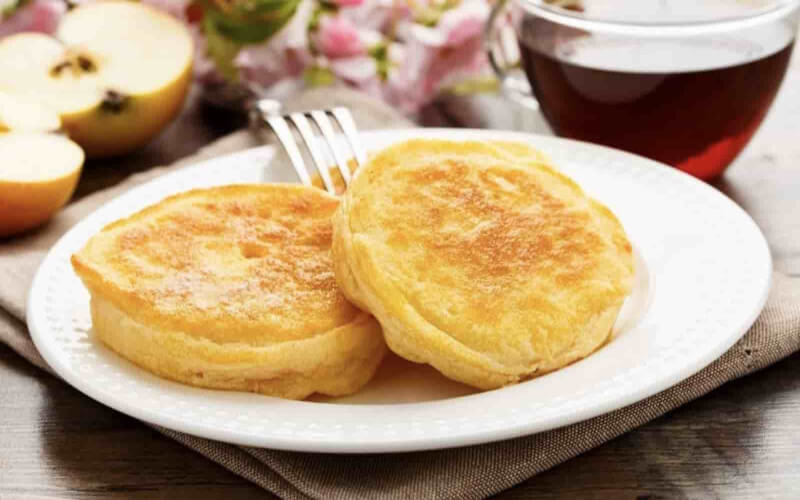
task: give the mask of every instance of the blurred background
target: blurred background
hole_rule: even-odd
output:
[[[0,212],[0,234],[15,234],[40,224],[68,200],[76,185],[78,196],[118,182],[132,172],[180,159],[212,139],[246,125],[248,113],[258,99],[273,99],[277,113],[283,101],[309,88],[347,86],[379,100],[421,125],[512,129],[554,134],[623,149],[667,163],[706,181],[716,181],[746,147],[768,113],[790,67],[799,14],[798,0],[644,0],[633,2],[590,0],[149,0],[136,1],[0,0],[0,156],[21,166],[0,191],[7,201],[5,222]],[[20,133],[65,135],[85,153],[82,160],[64,153],[65,143],[31,148],[40,138],[28,137],[24,146],[17,137]],[[785,96],[781,115],[791,116],[800,99]],[[26,220],[9,222],[12,207],[20,214],[28,203]],[[794,126],[780,119],[772,123],[777,135]],[[13,195],[31,189],[40,193],[30,199]],[[782,92],[797,93],[797,81]],[[83,182],[76,184],[84,159]],[[169,126],[180,115],[180,126]]]

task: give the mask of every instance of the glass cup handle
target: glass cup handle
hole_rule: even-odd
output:
[[[485,48],[489,62],[492,68],[500,82],[503,93],[511,99],[529,107],[538,108],[538,103],[534,97],[529,82],[518,72],[511,72],[510,69],[519,64],[519,57],[515,60],[509,60],[509,53],[512,47],[516,48],[516,35],[511,27],[506,24],[500,27],[500,21],[506,12],[508,0],[498,0],[493,6],[485,30]]]

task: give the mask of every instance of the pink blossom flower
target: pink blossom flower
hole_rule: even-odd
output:
[[[489,10],[488,5],[484,2],[473,2],[463,2],[460,7],[445,12],[439,22],[437,28],[446,34],[446,39],[445,44],[449,46],[455,46],[466,42],[475,37],[481,36],[483,32],[483,28],[489,14]]]
[[[186,15],[187,9],[192,2],[189,0],[142,0],[142,3],[148,4],[158,9],[168,13],[177,18],[185,21],[187,20]]]
[[[385,99],[383,89],[384,83],[379,76],[375,60],[369,56],[357,56],[350,58],[342,58],[331,61],[330,66],[331,72],[341,81],[352,87],[372,96],[379,99]]]
[[[330,68],[334,75],[343,80],[349,83],[359,84],[375,78],[377,75],[377,65],[375,60],[369,56],[363,55],[351,57],[334,59],[330,63]]]
[[[481,36],[484,24],[488,18],[490,11],[488,3],[481,0],[463,0],[458,6],[448,10],[443,13],[435,26],[430,27],[413,23],[405,23],[400,26],[400,31],[405,38],[415,39],[421,43],[432,47],[455,46],[465,42],[470,38]]]
[[[332,4],[333,3],[340,7],[345,7],[356,6],[360,5],[365,2],[362,1],[364,0],[330,0]]]
[[[350,21],[360,29],[366,29],[378,31],[385,31],[391,30],[394,23],[401,20],[409,18],[411,14],[411,10],[406,2],[394,0],[371,0],[358,5],[340,9],[338,15],[344,17]]]
[[[366,48],[355,25],[345,18],[341,16],[326,16],[320,21],[316,40],[317,46],[323,55],[330,58],[350,57],[365,54]]]
[[[436,96],[448,80],[448,76],[479,67],[485,59],[482,48],[482,28],[489,14],[489,6],[485,1],[473,0],[463,0],[458,6],[445,12],[434,27],[408,22],[397,27],[403,42],[402,56],[397,66],[390,74],[387,91],[388,99],[407,113],[413,113]]]
[[[274,90],[289,85],[303,85],[303,75],[311,68],[320,68],[335,80],[387,101],[409,114],[413,114],[447,88],[468,79],[488,75],[488,68],[482,45],[482,32],[493,0],[301,0],[293,16],[281,30],[264,42],[243,45],[233,59],[239,82],[245,85]],[[203,31],[201,4],[193,0],[140,0],[180,19],[188,25],[195,39],[196,49],[195,75],[203,82],[225,79],[207,55],[208,44]],[[0,37],[21,31],[54,32],[67,4],[62,0],[30,0],[14,14],[0,23]],[[310,31],[312,18],[323,3],[327,4],[314,31]],[[0,0],[0,5],[13,3],[19,0]],[[71,0],[77,4],[99,0]]]
[[[52,33],[56,30],[59,20],[66,10],[64,2],[57,0],[34,0],[12,14],[9,18],[5,19],[0,22],[0,37],[24,31],[32,31],[44,33]]]

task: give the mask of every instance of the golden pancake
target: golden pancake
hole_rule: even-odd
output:
[[[249,391],[296,399],[318,392],[329,395],[345,395],[356,391],[370,379],[386,351],[378,322],[346,301],[335,282],[331,259],[331,217],[339,201],[318,189],[296,185],[267,184],[200,189],[173,196],[105,228],[72,257],[73,267],[91,293],[91,309],[94,333],[109,347],[140,366],[169,379],[201,387]]]
[[[415,140],[392,146],[374,156],[355,176],[334,216],[333,252],[337,281],[347,297],[379,319],[389,348],[406,359],[431,365],[450,378],[484,389],[494,388],[560,368],[593,352],[608,339],[620,308],[631,289],[634,271],[631,246],[620,223],[606,207],[586,196],[575,183],[549,166],[544,156],[522,144]]]

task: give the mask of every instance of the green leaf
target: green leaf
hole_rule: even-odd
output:
[[[308,27],[310,31],[315,31],[318,29],[321,18],[324,14],[335,14],[338,9],[335,5],[326,3],[318,3],[315,7],[310,20]]]
[[[30,0],[19,0],[4,7],[0,12],[0,20],[6,19],[10,17],[18,11],[21,8],[25,6]]]
[[[243,19],[250,18],[255,15],[265,20],[283,19],[292,15],[301,1],[299,0],[247,0],[233,3],[230,15],[237,16]]]
[[[460,5],[461,0],[446,0],[439,2],[433,2],[426,4],[418,5],[413,10],[414,21],[427,27],[433,27],[437,25],[441,17],[446,11],[454,8]]]
[[[304,80],[307,85],[311,87],[326,86],[334,83],[336,79],[334,74],[327,68],[317,66],[313,66],[306,69],[304,73]]]
[[[385,41],[381,41],[368,49],[368,55],[375,60],[378,75],[383,81],[387,80],[392,64],[388,57],[388,43]]]
[[[454,95],[461,96],[482,93],[496,92],[499,88],[499,83],[495,77],[474,77],[454,84],[442,90],[444,92]]]
[[[420,8],[415,12],[414,19],[417,23],[427,27],[432,27],[437,24],[442,13],[439,9],[434,8],[425,6]]]
[[[227,38],[218,32],[214,23],[206,15],[203,20],[203,29],[207,42],[207,50],[208,54],[215,64],[216,69],[221,73],[224,78],[230,81],[236,81],[238,78],[238,71],[233,62],[242,45]]]
[[[386,41],[380,41],[368,49],[368,55],[369,55],[377,60],[381,60],[388,59],[388,45]]]
[[[205,2],[206,9],[205,17],[213,26],[215,32],[231,41],[243,44],[251,44],[264,42],[280,30],[291,18],[295,13],[300,0],[250,0],[236,3],[224,11],[220,9],[212,2]]]

